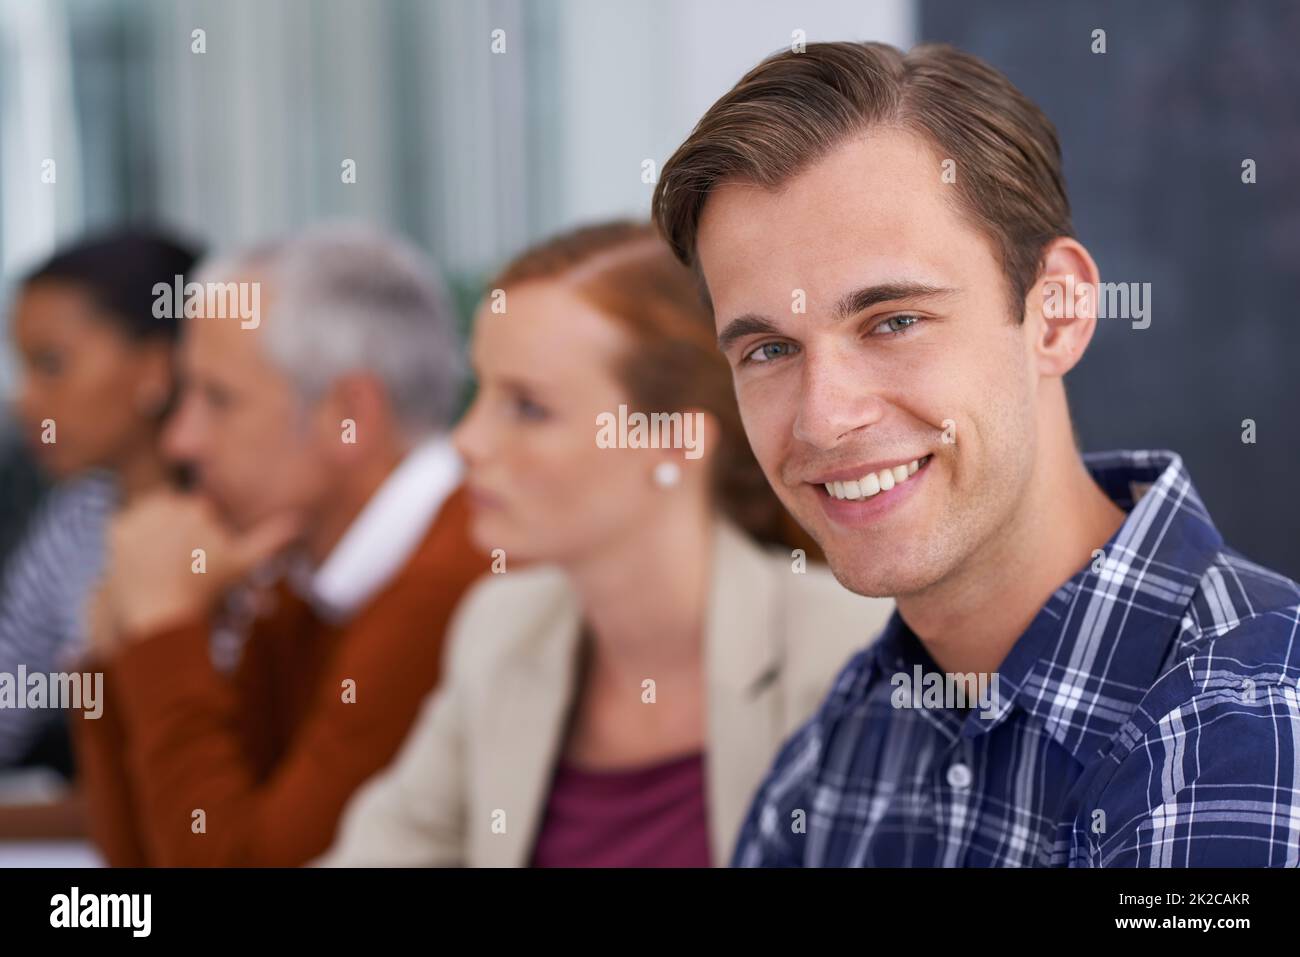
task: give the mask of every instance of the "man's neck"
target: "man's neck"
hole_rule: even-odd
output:
[[[331,493],[322,510],[316,517],[304,545],[306,555],[313,567],[319,567],[329,555],[372,497],[405,456],[407,450],[394,445],[381,455],[376,455],[348,475]]]
[[[922,592],[897,598],[898,611],[941,669],[949,673],[994,673],[1053,592],[1093,560],[1093,551],[1102,548],[1123,523],[1126,516],[1094,482],[1072,445],[1068,454],[1057,456],[1057,464],[1032,477],[1025,498],[1012,521],[951,575]]]

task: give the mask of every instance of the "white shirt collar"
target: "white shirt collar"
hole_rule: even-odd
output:
[[[410,451],[375,492],[316,571],[297,575],[297,587],[325,620],[338,621],[351,617],[388,583],[412,555],[445,502],[461,480],[463,466],[447,435],[440,435],[423,441]]]

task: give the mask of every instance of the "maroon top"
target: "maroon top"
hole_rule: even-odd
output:
[[[627,770],[584,770],[561,759],[556,771],[532,860],[533,867],[709,867],[710,863],[703,754],[698,752],[649,766]]]

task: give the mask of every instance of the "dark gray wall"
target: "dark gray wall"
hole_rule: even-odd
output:
[[[1005,0],[921,0],[920,39],[950,42],[995,64],[1044,109],[1060,131],[1077,235],[1099,262],[1103,281],[1152,283],[1151,326],[1141,331],[1118,319],[1103,320],[1088,354],[1066,381],[1083,448],[1165,447],[1182,453],[1195,483],[1228,543],[1255,560],[1300,580],[1300,385],[1300,333],[1296,305],[1300,298],[1300,2],[1009,2]],[[1240,166],[1246,157],[1257,163],[1257,184],[1243,185]],[[1243,444],[1241,421],[1250,418],[1257,424],[1257,444]],[[1106,30],[1107,53],[1091,53],[1093,29]]]

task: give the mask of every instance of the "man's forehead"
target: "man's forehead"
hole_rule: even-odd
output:
[[[943,165],[925,141],[913,133],[890,128],[855,136],[837,146],[773,188],[739,177],[723,179],[711,192],[701,214],[697,236],[699,251],[705,264],[713,250],[746,239],[761,239],[773,244],[801,248],[811,228],[823,235],[830,226],[883,230],[900,228],[919,212],[932,214],[944,206],[950,185],[942,180]]]
[[[184,319],[181,355],[186,369],[190,374],[205,375],[231,382],[262,376],[272,371],[265,353],[265,324],[260,325],[256,328],[242,328],[238,318],[201,316]]]
[[[774,295],[773,290],[837,290],[845,284],[904,280],[953,286],[952,277],[943,275],[950,261],[980,236],[963,222],[954,207],[953,186],[942,181],[943,164],[924,141],[913,134],[890,129],[864,135],[842,144],[778,187],[769,188],[735,179],[716,187],[701,213],[696,253],[719,319],[732,307],[756,308],[731,301],[748,294]]]

